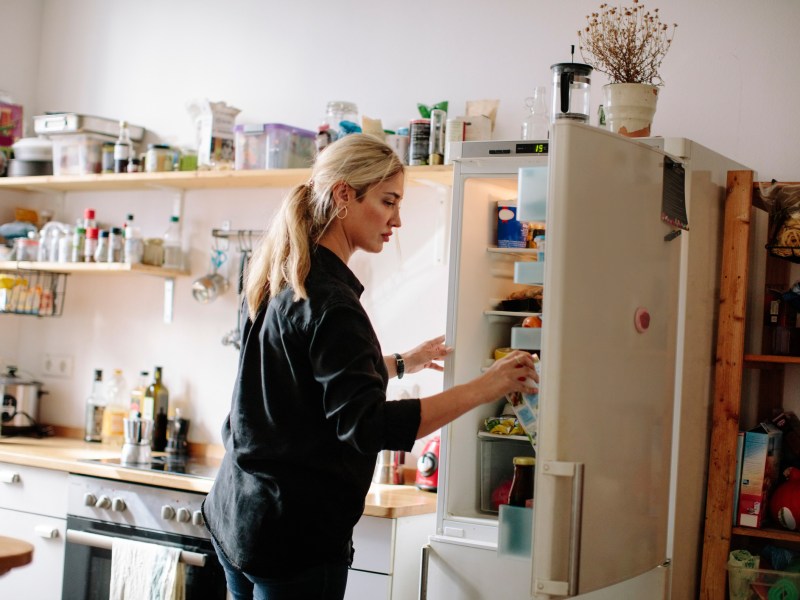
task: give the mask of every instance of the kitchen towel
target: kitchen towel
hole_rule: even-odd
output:
[[[115,538],[112,544],[112,556],[110,594],[110,600],[185,600],[184,565],[179,561],[180,549],[142,542]]]

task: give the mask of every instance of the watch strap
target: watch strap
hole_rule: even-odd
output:
[[[405,371],[405,367],[404,360],[399,353],[394,353],[393,355],[396,361],[396,368],[397,378],[401,380],[404,375]]]

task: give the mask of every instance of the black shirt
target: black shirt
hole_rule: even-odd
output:
[[[364,287],[336,254],[321,246],[314,251],[306,286],[308,300],[293,301],[294,290],[284,289],[244,325],[238,374],[229,415],[221,430],[226,452],[219,472],[203,507],[207,527],[230,561],[250,574],[268,577],[294,571],[326,561],[349,561],[352,530],[361,515],[380,449],[411,450],[420,422],[420,400],[386,401],[388,377],[377,337],[359,299]]]

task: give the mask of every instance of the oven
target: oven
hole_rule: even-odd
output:
[[[110,588],[112,544],[115,537],[180,548],[180,559],[185,569],[186,598],[216,598],[224,600],[227,595],[224,571],[218,561],[200,512],[203,494],[81,475],[70,475],[68,483],[68,501],[66,543],[62,598],[81,600],[108,599]]]

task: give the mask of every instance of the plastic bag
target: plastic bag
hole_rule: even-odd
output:
[[[788,260],[792,262],[800,263],[800,185],[781,185],[773,183],[767,186],[763,185],[759,188],[760,199],[769,211],[771,222],[767,249],[771,255]]]

